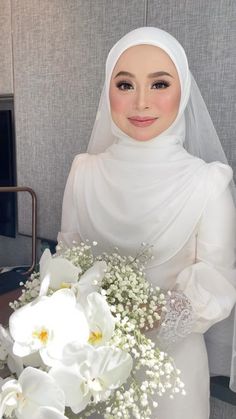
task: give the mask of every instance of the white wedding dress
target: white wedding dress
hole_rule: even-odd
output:
[[[235,280],[235,209],[229,189],[226,185],[223,189],[221,179],[226,177],[220,163],[214,163],[215,168],[212,172],[214,191],[192,232],[181,248],[171,257],[161,264],[158,255],[165,259],[165,252],[175,248],[175,240],[179,243],[178,230],[180,235],[183,222],[179,225],[172,238],[166,251],[158,244],[154,259],[149,264],[146,270],[147,278],[153,285],[157,285],[166,290],[172,289],[179,290],[191,304],[192,312],[186,313],[183,321],[181,312],[170,313],[170,328],[165,329],[165,336],[157,330],[153,330],[147,334],[161,346],[166,347],[182,373],[181,377],[185,384],[186,396],[178,395],[172,400],[167,396],[156,398],[159,404],[152,417],[156,419],[209,419],[209,371],[207,354],[203,334],[211,325],[227,317],[230,313],[236,300],[236,293],[233,284]],[[64,197],[62,219],[62,230],[58,236],[58,240],[70,246],[73,240],[79,241],[87,239],[98,241],[98,253],[118,245],[121,251],[130,254],[135,254],[141,242],[129,240],[129,235],[125,236],[128,226],[133,223],[133,215],[125,210],[125,201],[119,196],[121,212],[124,217],[119,217],[118,226],[114,224],[114,236],[111,224],[105,229],[109,222],[108,218],[100,216],[105,211],[108,205],[103,207],[102,183],[96,183],[97,179],[94,158],[100,161],[100,157],[93,157],[85,154],[77,156],[74,162],[68,179]],[[91,220],[86,219],[85,206],[92,202],[90,214]],[[87,173],[87,158],[91,160],[92,171]],[[106,159],[104,165],[98,167],[104,178]],[[95,232],[96,228],[101,228],[103,239]],[[113,208],[110,202],[112,209],[111,216],[119,216]],[[109,198],[111,192],[109,188],[104,191]],[[104,184],[106,189],[109,181],[105,180]],[[142,227],[145,232],[145,226],[137,226],[136,230]],[[112,184],[112,191],[117,188]],[[84,196],[79,188],[83,188]],[[130,206],[132,202],[132,196],[130,196]],[[96,219],[99,211],[100,219]],[[219,193],[216,191],[219,183]],[[101,201],[100,207],[98,203],[100,197]],[[111,162],[109,153],[108,162]],[[95,177],[90,177],[91,172]]]

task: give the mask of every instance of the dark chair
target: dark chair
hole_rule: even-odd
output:
[[[9,305],[9,301],[12,301],[19,296],[21,292],[20,283],[25,282],[33,271],[35,267],[36,263],[36,255],[37,221],[37,200],[35,192],[29,187],[23,187],[11,186],[9,187],[0,187],[0,193],[13,192],[27,192],[31,195],[32,201],[32,251],[31,266],[26,269],[19,267],[13,269],[7,272],[0,274],[0,323],[6,321],[10,312]]]

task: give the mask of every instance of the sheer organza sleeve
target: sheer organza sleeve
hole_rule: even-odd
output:
[[[228,187],[223,193],[214,196],[209,202],[200,220],[196,236],[195,263],[187,267],[179,273],[175,287],[172,296],[167,298],[167,310],[160,329],[160,337],[168,341],[175,341],[185,336],[190,332],[197,333],[203,333],[209,329],[212,325],[228,317],[236,301],[236,291],[235,248],[236,230],[235,207]]]
[[[80,238],[78,230],[77,213],[75,202],[75,197],[76,191],[75,184],[76,174],[81,160],[85,158],[87,154],[83,153],[76,156],[73,161],[67,181],[64,193],[63,200],[62,208],[61,231],[59,232],[57,237],[58,243],[60,242],[69,247],[73,246],[72,245],[73,241],[80,242]]]

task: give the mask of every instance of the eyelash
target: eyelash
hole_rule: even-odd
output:
[[[122,91],[129,90],[133,89],[133,87],[131,83],[126,81],[121,81],[116,84],[116,86],[117,88]],[[154,86],[158,86],[158,85],[160,86],[156,88],[156,90],[163,89],[165,89],[169,87],[170,85],[170,83],[166,81],[162,80],[158,81],[157,81],[152,84],[152,88]],[[125,86],[126,86],[126,88],[122,88]],[[160,87],[161,86],[163,87]]]
[[[160,85],[165,86],[160,88],[163,89],[164,89],[170,86],[170,83],[166,81],[162,80],[164,81],[158,81],[153,84],[152,87],[156,85]]]
[[[130,90],[130,86],[131,88],[133,87],[129,82],[123,81],[121,81],[117,83],[116,86],[119,90]],[[124,86],[129,87],[127,88],[123,88]]]

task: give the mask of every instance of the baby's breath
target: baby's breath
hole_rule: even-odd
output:
[[[138,327],[150,329],[160,318],[161,312],[166,302],[159,288],[153,288],[146,279],[144,270],[145,264],[150,258],[149,248],[141,250],[140,257],[134,258],[130,256],[122,256],[116,252],[110,254],[104,253],[96,259],[103,260],[107,263],[107,269],[102,282],[102,287],[106,292],[106,297],[108,302],[113,308],[113,314],[120,314],[123,319],[127,316],[129,321]],[[142,258],[142,263],[139,259]]]
[[[58,256],[62,256],[72,262],[75,266],[79,267],[83,270],[82,271],[81,275],[91,267],[92,267],[94,262],[93,249],[97,244],[98,243],[94,242],[90,246],[89,242],[84,243],[84,242],[79,243],[73,242],[73,246],[70,248],[63,246],[63,244],[59,243],[57,247],[57,252],[55,256],[58,257]]]
[[[18,299],[13,302],[9,303],[10,307],[14,310],[16,310],[21,307],[27,304],[33,300],[37,297],[38,297],[40,289],[40,276],[38,272],[33,272],[35,273],[31,274],[30,279],[28,280],[24,283],[20,283],[20,286],[22,286],[22,293],[19,297]]]

